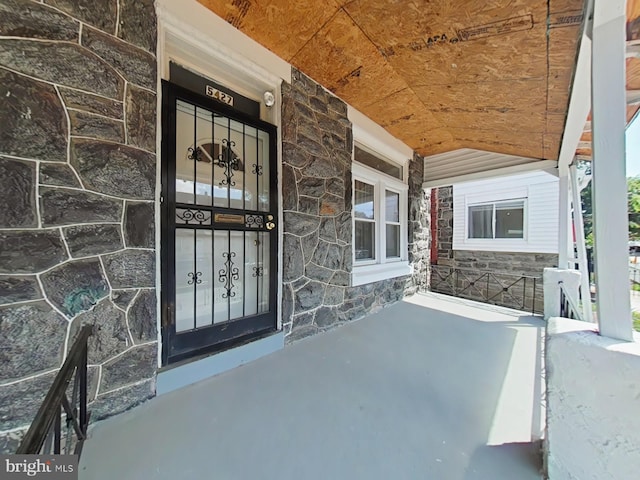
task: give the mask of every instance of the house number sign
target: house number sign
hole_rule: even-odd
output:
[[[214,98],[219,101],[228,105],[233,106],[234,104],[234,97],[215,88],[207,84],[205,90],[207,96]]]

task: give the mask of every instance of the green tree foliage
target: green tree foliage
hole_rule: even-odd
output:
[[[629,222],[629,235],[630,239],[635,241],[640,240],[640,177],[632,177],[627,179],[628,189],[628,200]]]
[[[629,240],[636,241],[640,241],[640,177],[635,177],[627,178],[628,192],[629,231]],[[586,242],[588,245],[593,245],[593,226],[592,203],[592,184],[590,183],[581,193]]]
[[[587,246],[593,246],[593,226],[592,203],[592,197],[591,190],[592,183],[591,182],[581,191],[582,209],[584,226],[585,234],[585,242]]]

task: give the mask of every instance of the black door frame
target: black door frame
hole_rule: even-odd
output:
[[[188,359],[225,350],[251,341],[277,331],[278,313],[278,259],[277,255],[279,244],[278,210],[277,127],[267,122],[251,117],[224,104],[162,79],[162,106],[161,191],[161,309],[162,365],[165,366]],[[270,135],[269,157],[270,167],[270,210],[273,214],[276,227],[270,231],[270,238],[269,299],[270,307],[269,312],[242,318],[251,320],[251,326],[247,322],[234,320],[180,334],[188,343],[189,335],[199,335],[203,340],[216,338],[216,343],[193,348],[185,348],[175,332],[175,295],[176,291],[175,276],[175,159],[176,137],[176,103],[179,99],[265,131]],[[238,210],[210,207],[210,211],[234,213]],[[233,227],[237,230],[257,231],[253,228]],[[254,212],[266,214],[270,212]]]

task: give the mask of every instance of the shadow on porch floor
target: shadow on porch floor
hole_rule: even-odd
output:
[[[433,294],[419,294],[356,322],[294,344],[270,356],[183,389],[161,396],[134,410],[95,425],[83,452],[80,479],[296,479],[352,479],[517,480],[540,479],[540,455],[536,440],[541,437],[542,411],[541,343],[543,339],[543,321],[517,312]]]

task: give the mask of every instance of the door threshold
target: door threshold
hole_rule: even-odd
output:
[[[157,377],[156,394],[159,396],[209,378],[278,351],[284,347],[284,331],[278,331],[272,334],[242,345],[210,355],[204,355],[162,368],[158,373]]]

